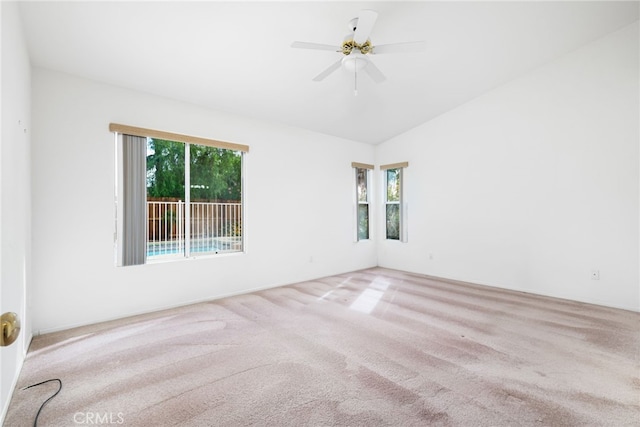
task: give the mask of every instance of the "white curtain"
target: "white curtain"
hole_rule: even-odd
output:
[[[123,206],[122,262],[123,266],[144,264],[146,259],[146,227],[147,223],[146,200],[146,150],[147,142],[145,137],[132,136],[124,134],[122,138],[123,146],[123,183],[122,200]]]

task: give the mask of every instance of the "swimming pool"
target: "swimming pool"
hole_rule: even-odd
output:
[[[191,254],[199,254],[241,251],[242,243],[240,238],[201,238],[199,239],[192,239],[189,246]],[[180,241],[147,242],[147,257],[174,256],[184,256],[186,248],[185,240]]]

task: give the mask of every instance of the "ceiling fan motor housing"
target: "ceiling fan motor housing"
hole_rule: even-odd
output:
[[[363,44],[357,44],[354,40],[354,33],[346,35],[343,40],[341,52],[345,55],[350,55],[353,50],[355,49],[363,54],[367,54],[371,52],[373,47],[369,38]]]

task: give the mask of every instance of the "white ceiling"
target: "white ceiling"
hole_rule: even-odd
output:
[[[268,120],[375,145],[427,121],[576,48],[638,20],[638,2],[300,2],[47,2],[21,2],[20,10],[33,66],[43,67],[249,117]],[[347,23],[362,9],[376,9],[380,14],[371,35],[372,44],[426,40],[425,52],[373,56],[373,60],[388,80],[376,85],[366,74],[358,77],[358,96],[353,93],[354,76],[342,68],[319,83],[311,79],[339,58],[341,54],[328,51],[294,49],[289,46],[294,40],[339,45],[347,32]]]

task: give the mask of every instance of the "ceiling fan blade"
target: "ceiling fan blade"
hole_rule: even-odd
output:
[[[374,25],[378,15],[377,11],[365,9],[361,11],[359,15],[354,36],[354,42],[360,45],[366,42],[369,37]]]
[[[384,75],[379,69],[371,60],[367,60],[367,65],[363,68],[376,83],[380,83],[386,80],[386,78]]]
[[[420,52],[424,51],[426,47],[426,43],[423,41],[416,41],[414,42],[407,42],[397,43],[382,45],[378,45],[374,46],[371,53],[375,54],[398,53],[405,53]]]
[[[294,41],[291,46],[293,48],[311,49],[316,50],[326,50],[336,52],[340,52],[341,50],[339,47],[331,45],[314,43],[306,42]]]
[[[313,81],[321,81],[327,77],[329,75],[338,69],[341,65],[342,59],[341,59],[334,63],[315,77],[314,76]]]

